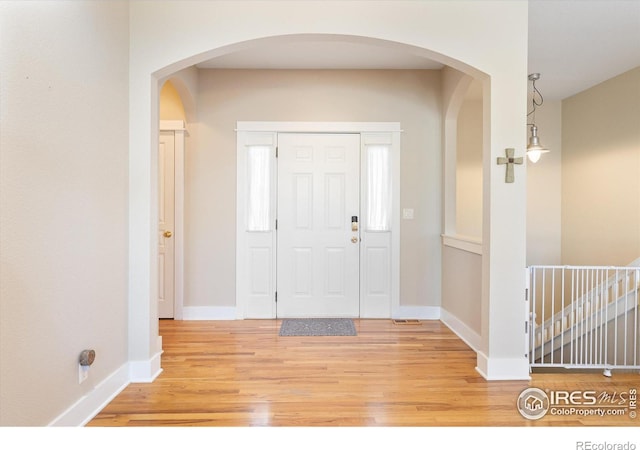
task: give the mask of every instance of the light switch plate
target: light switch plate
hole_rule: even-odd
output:
[[[409,208],[405,208],[404,210],[403,208],[403,219],[410,220],[414,219],[414,210]]]

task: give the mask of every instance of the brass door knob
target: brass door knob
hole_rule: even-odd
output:
[[[351,242],[353,243],[357,243],[358,242],[358,238],[355,236],[351,238]]]
[[[165,231],[163,234],[165,238],[169,238],[172,237],[172,232],[170,231]]]

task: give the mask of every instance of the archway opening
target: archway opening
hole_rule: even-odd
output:
[[[192,159],[186,166],[197,177],[191,180],[196,186],[206,178],[219,182],[231,173],[224,160],[207,160],[211,156],[196,149],[205,148],[222,148],[202,140],[207,133],[216,134],[211,124],[220,122],[208,120],[215,115],[203,100],[203,93],[208,94],[226,92],[236,94],[236,98],[246,96],[248,89],[240,89],[228,79],[251,72],[255,75],[288,75],[324,71],[324,76],[332,71],[351,72],[352,77],[355,71],[388,71],[396,75],[413,71],[440,72],[447,67],[484,84],[486,93],[490,93],[488,76],[465,64],[426,49],[395,42],[359,36],[329,35],[311,35],[304,34],[271,37],[238,43],[208,51],[177,62],[155,73],[159,87],[162,80],[171,79],[176,88],[186,92],[185,113],[193,112],[189,123],[204,124],[197,134],[201,142],[194,144],[195,151],[187,156]],[[446,118],[441,108],[435,107],[437,119],[428,131],[437,136],[437,142],[429,142],[430,148],[435,149],[431,155],[429,170],[425,170],[424,161],[411,161],[407,152],[407,165],[413,165],[421,175],[415,178],[428,178],[435,182],[435,188],[429,190],[428,195],[421,197],[407,195],[401,200],[408,216],[401,226],[408,228],[428,229],[430,234],[407,234],[407,241],[401,244],[405,254],[422,261],[424,268],[408,260],[402,265],[417,268],[411,279],[406,276],[400,282],[407,286],[414,284],[416,296],[431,288],[428,295],[437,300],[431,303],[405,309],[407,318],[439,318],[440,307],[442,267],[441,238],[443,231],[447,175],[442,175],[443,150],[446,132]],[[209,219],[191,221],[196,234],[191,236],[193,249],[195,242],[213,244],[202,246],[211,249],[212,245],[223,244],[201,240],[214,229],[219,230],[224,229],[226,224],[219,228],[221,216],[218,212],[202,213],[211,209],[211,203],[220,202],[222,209],[229,209],[222,198],[212,200],[211,195],[203,192],[218,192],[228,197],[232,190],[226,190],[223,184],[206,185],[197,193],[189,192],[197,198],[191,213],[206,214]],[[345,49],[356,48],[374,60],[376,55],[397,55],[393,62],[395,67],[369,66],[364,68],[362,60],[359,67],[344,65],[334,62],[333,69],[318,66],[321,54],[331,48],[338,54]],[[306,46],[314,51],[308,51],[309,58],[295,65],[275,67],[258,60],[258,55],[275,48],[298,52]],[[212,288],[207,288],[204,274],[188,283],[194,306],[201,305]],[[208,312],[223,318],[233,318],[233,296],[225,295],[226,301],[213,305],[217,310],[209,308]],[[285,80],[272,77],[270,88],[300,80],[292,77]],[[292,120],[302,116],[290,114],[288,116],[258,117],[269,120]],[[417,224],[416,216],[424,215],[428,210],[431,215],[428,225]],[[219,261],[226,263],[236,255],[227,251]],[[437,83],[438,95],[442,95],[442,77]],[[421,93],[407,93],[404,97],[418,97]],[[230,235],[220,238],[223,243],[234,236]],[[193,260],[206,259],[207,255],[198,255]],[[414,245],[419,240],[427,243],[421,247]],[[303,116],[303,120],[316,120],[316,117]],[[212,96],[217,99],[227,101],[229,97]],[[229,145],[229,139],[223,138],[219,141]],[[407,186],[416,185],[408,177]],[[482,151],[488,151],[484,147],[488,140],[484,138]],[[244,116],[235,120],[256,119]],[[227,132],[233,132],[233,127],[227,126]],[[224,86],[236,88],[224,91]],[[485,121],[481,126],[488,132]],[[210,72],[207,76],[201,76],[204,71]],[[430,255],[430,259],[425,264],[426,255]],[[411,139],[408,132],[405,141]],[[216,267],[218,262],[207,266]],[[190,110],[186,103],[193,105]]]

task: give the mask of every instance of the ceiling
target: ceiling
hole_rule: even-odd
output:
[[[199,64],[198,68],[239,69],[439,69],[444,66],[439,63],[402,50],[400,46],[393,48],[375,44],[371,41],[348,41],[343,38],[328,36],[324,37],[320,36],[312,39],[307,38],[297,42],[281,42],[259,46],[227,54]]]
[[[537,86],[547,99],[563,99],[640,65],[640,0],[529,0],[529,42],[528,73],[541,73]],[[241,69],[440,69],[443,65],[401,48],[389,48],[375,45],[374,41],[348,41],[327,37],[319,39],[273,44],[246,49],[222,56],[200,64],[198,68]]]
[[[546,98],[562,99],[577,93],[640,65],[640,0],[529,0],[529,73],[541,73],[541,79],[535,83],[544,94]]]

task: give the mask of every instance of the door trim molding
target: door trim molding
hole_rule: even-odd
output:
[[[278,133],[328,133],[333,134],[348,133],[361,134],[390,133],[393,137],[390,142],[392,145],[393,211],[391,241],[390,247],[391,283],[389,307],[387,312],[381,313],[378,307],[371,317],[382,318],[397,317],[400,313],[400,135],[402,130],[399,122],[266,122],[238,121],[236,125],[237,145],[237,186],[236,211],[237,215],[236,256],[236,307],[237,319],[254,318],[271,318],[275,316],[275,298],[272,307],[265,304],[272,296],[266,292],[270,289],[268,281],[261,280],[262,294],[259,298],[258,314],[248,314],[250,301],[247,287],[252,281],[249,272],[250,263],[246,257],[248,252],[246,231],[244,226],[245,212],[246,159],[243,150],[249,141],[255,141],[250,145],[272,145]],[[262,245],[268,245],[269,240],[275,241],[275,230],[271,232],[264,232],[261,238]],[[262,260],[275,260],[275,252],[271,251],[268,256]],[[275,273],[272,273],[270,281],[275,285]],[[256,138],[247,138],[254,133]],[[275,286],[272,291],[275,297]]]
[[[174,289],[175,293],[174,298],[174,319],[179,320],[183,320],[184,288],[184,191],[185,187],[184,178],[184,167],[185,139],[186,131],[184,121],[180,120],[161,120],[159,126],[159,131],[174,131],[174,150],[175,154],[174,171],[175,175],[174,236],[174,276],[175,280]]]
[[[266,122],[238,121],[236,131],[276,132],[305,133],[330,133],[334,134],[341,133],[387,132],[402,132],[399,122]]]

